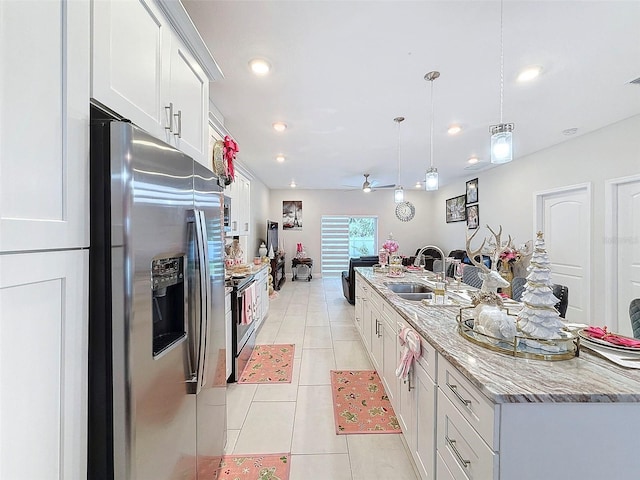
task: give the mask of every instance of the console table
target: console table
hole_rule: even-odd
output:
[[[272,281],[274,290],[278,291],[286,280],[285,273],[285,255],[280,256],[271,260],[271,272],[273,283]]]

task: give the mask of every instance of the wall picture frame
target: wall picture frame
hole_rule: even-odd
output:
[[[302,230],[302,201],[283,201],[283,230]]]
[[[451,198],[446,200],[446,223],[458,222],[466,220],[466,214],[465,207],[466,195],[464,194],[459,196]]]
[[[466,207],[466,220],[468,229],[477,229],[479,225],[479,204],[471,205]]]
[[[466,205],[477,203],[478,201],[478,178],[476,178],[466,182]]]

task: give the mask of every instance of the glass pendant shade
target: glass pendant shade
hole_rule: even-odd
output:
[[[501,124],[492,126],[490,130],[491,134],[491,164],[501,164],[510,162],[513,158],[512,137],[513,124]]]
[[[437,167],[430,167],[427,171],[425,177],[425,190],[430,191],[438,190],[439,185]]]
[[[404,202],[404,192],[402,187],[400,186],[396,188],[394,192],[394,197],[395,203],[399,203]]]

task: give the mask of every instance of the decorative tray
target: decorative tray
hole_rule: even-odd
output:
[[[497,338],[474,330],[473,312],[475,307],[461,307],[456,319],[458,323],[458,331],[461,336],[473,343],[489,350],[516,357],[550,361],[567,360],[579,356],[580,348],[580,337],[573,332],[563,331],[563,339],[544,339],[531,337],[518,330],[513,341]],[[516,321],[516,315],[510,312],[508,308],[503,308],[504,311]]]

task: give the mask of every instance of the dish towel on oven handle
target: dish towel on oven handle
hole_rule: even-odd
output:
[[[402,348],[402,352],[399,366],[396,370],[396,376],[401,379],[406,379],[413,364],[413,362],[421,357],[421,348],[420,337],[411,327],[403,327],[398,334],[399,342]]]
[[[240,324],[246,325],[250,324],[253,320],[254,312],[254,307],[255,289],[253,284],[243,292],[243,306],[241,320]]]

